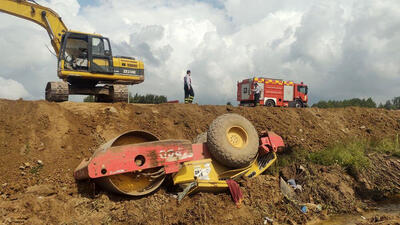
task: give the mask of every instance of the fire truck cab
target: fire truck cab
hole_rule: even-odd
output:
[[[296,107],[298,108],[307,107],[308,97],[308,87],[303,82],[299,83],[295,83],[292,81],[285,81],[280,79],[264,78],[249,78],[241,81],[237,83],[237,100],[240,106],[255,106],[254,89],[254,84],[258,83],[262,90],[260,96],[258,104],[271,107]]]

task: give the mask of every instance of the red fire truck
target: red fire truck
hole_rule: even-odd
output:
[[[308,87],[302,81],[300,84],[289,81],[285,81],[280,79],[262,78],[250,78],[237,83],[237,101],[239,101],[241,106],[254,106],[255,102],[254,101],[254,84],[258,83],[262,90],[260,96],[259,100],[259,104],[271,107],[277,106],[288,107],[307,107],[308,97],[307,95],[308,91]]]

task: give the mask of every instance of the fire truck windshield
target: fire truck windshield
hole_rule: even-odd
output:
[[[307,94],[308,91],[308,87],[306,86],[298,86],[298,91],[302,93]]]

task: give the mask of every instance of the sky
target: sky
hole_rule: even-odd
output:
[[[133,56],[145,62],[145,82],[129,87],[131,93],[165,95],[170,100],[183,100],[183,78],[187,69],[192,70],[192,81],[195,94],[195,102],[201,104],[225,104],[229,102],[236,103],[236,89],[237,81],[253,77],[269,77],[303,82],[309,86],[309,98],[312,103],[322,100],[372,97],[376,102],[383,102],[396,96],[400,96],[400,0],[253,0],[249,1],[239,0],[117,0],[35,0],[39,3],[55,10],[61,17],[69,29],[87,32],[94,32],[110,38],[114,55]],[[45,30],[36,24],[0,12],[0,47],[2,55],[0,59],[0,98],[16,99],[21,98],[32,100],[43,99],[46,82],[58,80],[56,73],[57,60],[49,51],[46,46],[51,48],[50,41]],[[71,98],[78,101],[82,98]]]

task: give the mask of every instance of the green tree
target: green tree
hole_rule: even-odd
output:
[[[384,103],[384,108],[389,110],[394,108],[393,107],[393,106],[390,100],[387,100],[385,104]]]
[[[320,101],[312,105],[314,106],[311,107],[326,108],[339,108],[355,106],[358,107],[372,108],[376,108],[377,105],[376,104],[372,99],[372,98],[365,99],[353,98],[354,99],[336,100]],[[400,98],[399,101],[400,103]]]
[[[91,95],[86,96],[83,100],[83,102],[95,102],[95,96]]]
[[[400,109],[400,97],[396,97],[392,99],[392,108],[395,109]]]
[[[149,94],[143,95],[139,95],[137,92],[133,97],[131,93],[129,95],[129,102],[132,103],[151,104],[156,104],[165,103],[168,101],[166,96],[160,95]]]

